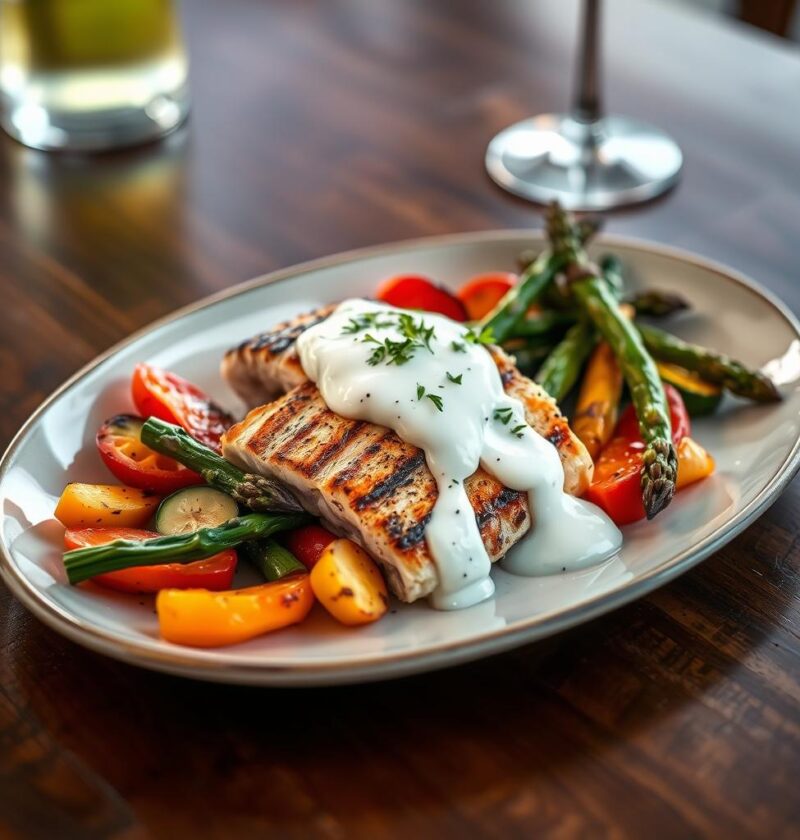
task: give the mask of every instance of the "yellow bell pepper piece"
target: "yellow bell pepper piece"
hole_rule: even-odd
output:
[[[166,640],[174,643],[199,647],[213,647],[237,643],[303,621],[315,601],[308,574],[290,576],[274,582],[226,592],[215,592],[203,589],[166,589],[159,592],[156,601],[156,607],[161,635]]]
[[[677,446],[678,465],[677,488],[679,490],[712,474],[715,468],[715,463],[713,458],[706,450],[690,437],[684,437]]]
[[[124,486],[76,483],[70,483],[65,487],[55,510],[55,517],[67,528],[74,529],[78,528],[121,527],[139,528],[145,526],[155,511],[160,501],[160,497],[148,492]]]
[[[617,412],[621,396],[623,379],[619,364],[610,346],[605,342],[601,342],[594,351],[588,363],[579,394],[574,417],[571,425],[574,432],[584,444],[593,460],[597,459],[603,446],[611,439],[617,420]]]
[[[375,563],[358,545],[347,539],[338,539],[327,545],[310,574],[312,588],[316,597],[332,616],[342,623],[351,626],[374,622],[383,616],[388,608],[388,594],[385,582]]]

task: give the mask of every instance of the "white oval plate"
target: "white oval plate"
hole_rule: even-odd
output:
[[[773,502],[800,465],[800,324],[769,294],[735,273],[692,256],[657,246],[607,237],[597,248],[613,250],[624,260],[629,285],[674,289],[692,301],[693,311],[673,321],[673,329],[684,337],[721,349],[753,366],[768,365],[786,398],[780,405],[763,407],[729,399],[717,416],[694,423],[694,436],[715,455],[716,476],[678,495],[669,509],[654,521],[625,528],[622,554],[598,568],[570,574],[535,578],[514,577],[495,569],[496,598],[463,612],[436,612],[423,604],[394,604],[391,613],[374,625],[354,630],[338,626],[317,607],[304,625],[227,648],[201,651],[169,644],[159,639],[152,598],[117,595],[91,587],[68,587],[60,560],[63,528],[51,517],[57,499],[66,481],[109,481],[93,446],[96,429],[106,417],[132,408],[128,394],[130,374],[136,361],[147,360],[187,376],[235,410],[242,410],[217,373],[221,354],[230,346],[282,320],[323,303],[373,292],[379,279],[400,272],[425,273],[452,287],[480,271],[514,268],[516,256],[542,239],[523,230],[440,237],[352,252],[281,271],[223,293],[177,313],[136,334],[79,372],[40,407],[15,438],[0,464],[2,577],[15,595],[42,621],[79,644],[130,663],[187,676],[229,682],[271,685],[320,685],[395,677],[472,660],[539,639],[607,612],[665,583],[724,545]]]

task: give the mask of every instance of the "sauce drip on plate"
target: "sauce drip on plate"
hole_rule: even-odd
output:
[[[481,466],[509,488],[527,492],[534,525],[523,556],[504,563],[504,568],[516,574],[533,575],[573,569],[600,562],[619,549],[622,534],[597,507],[563,493],[563,468],[556,448],[527,425],[522,404],[505,393],[497,367],[483,344],[490,337],[477,335],[463,325],[434,314],[411,312],[364,300],[354,299],[342,302],[328,318],[303,332],[296,343],[304,373],[316,383],[328,408],[344,417],[367,421],[391,428],[404,440],[422,449],[438,488],[438,497],[424,534],[437,569],[440,583],[430,600],[438,609],[458,609],[478,603],[494,594],[494,585],[490,577],[491,565],[463,482]]]

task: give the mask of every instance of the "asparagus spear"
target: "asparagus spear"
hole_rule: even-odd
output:
[[[546,310],[537,315],[517,321],[508,338],[553,339],[560,328],[575,323],[579,317],[579,313],[574,309]],[[690,304],[680,295],[653,289],[631,294],[623,299],[624,303],[632,307],[636,314],[657,318],[666,317],[680,311],[690,308]],[[603,277],[613,286],[613,279],[610,271],[603,270]],[[606,262],[605,258],[601,263],[601,267]]]
[[[521,320],[514,326],[511,337],[537,341],[551,341],[554,335],[559,332],[563,332],[563,328],[572,325],[577,318],[577,313],[546,310],[535,316]]]
[[[142,541],[118,540],[101,545],[73,550],[64,554],[64,564],[69,582],[74,585],[97,575],[125,568],[176,562],[185,563],[209,557],[223,550],[234,547],[245,541],[265,538],[277,532],[290,529],[306,523],[309,517],[299,514],[275,514],[251,513],[231,520],[217,527],[201,529],[192,533],[154,538]]]
[[[645,290],[633,294],[626,298],[626,302],[633,306],[637,314],[658,318],[665,317],[690,308],[689,302],[679,294],[656,290]]]
[[[674,494],[677,471],[677,458],[672,439],[669,409],[657,369],[636,330],[620,310],[616,299],[597,266],[590,262],[569,218],[559,204],[555,203],[549,207],[547,218],[548,232],[554,254],[566,261],[566,274],[577,302],[615,353],[630,391],[645,446],[641,483],[643,503],[649,520],[669,504]]]
[[[624,291],[624,284],[622,272],[622,264],[618,257],[612,254],[607,254],[602,256],[599,263],[604,278],[612,292],[617,299],[621,299]]]
[[[518,283],[511,288],[492,311],[479,322],[477,332],[490,328],[494,343],[501,343],[510,335],[516,323],[522,319],[531,305],[538,299],[560,269],[563,261],[559,258],[553,258],[549,251],[544,251],[522,274]]]
[[[561,342],[556,346],[545,360],[536,376],[536,380],[551,397],[560,402],[570,391],[579,377],[581,370],[595,343],[594,329],[588,320],[580,320],[569,329]]]
[[[662,330],[646,325],[638,325],[638,329],[648,350],[659,360],[672,363],[698,374],[707,381],[721,385],[732,393],[759,402],[773,402],[781,400],[781,396],[774,384],[767,376],[759,372],[750,370],[740,363],[725,355],[704,347],[688,343]]]
[[[292,574],[306,571],[306,567],[296,559],[294,555],[274,540],[268,539],[244,543],[240,549],[245,556],[264,576],[269,581],[274,581]]]
[[[194,439],[178,426],[151,417],[142,425],[141,436],[142,443],[154,450],[173,458],[201,475],[208,484],[229,494],[239,503],[255,511],[282,511],[299,512],[302,508],[289,491],[278,483],[262,476],[244,472]]]

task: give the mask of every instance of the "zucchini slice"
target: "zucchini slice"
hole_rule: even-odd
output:
[[[705,381],[695,373],[670,363],[657,362],[657,367],[662,381],[669,383],[681,393],[687,410],[691,416],[701,416],[713,413],[721,401],[722,391],[720,386]]]
[[[162,535],[173,535],[189,533],[202,528],[218,526],[238,515],[238,507],[233,498],[218,490],[207,486],[193,486],[178,490],[163,500],[158,508],[155,519],[156,530]]]

